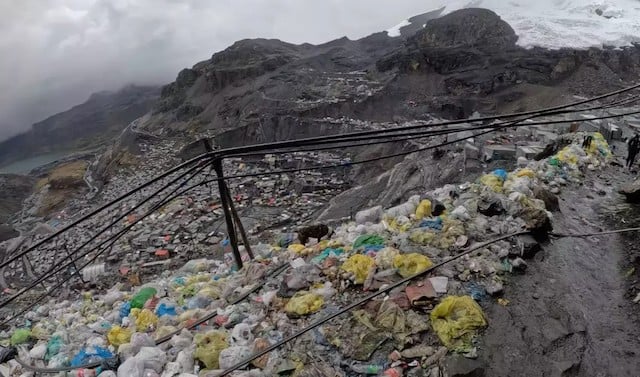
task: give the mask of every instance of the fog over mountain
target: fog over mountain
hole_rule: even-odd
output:
[[[0,2],[0,140],[27,129],[31,124],[86,100],[94,91],[115,90],[127,84],[163,84],[173,80],[179,70],[203,59],[243,38],[277,38],[295,43],[321,43],[343,36],[359,38],[390,26],[409,16],[423,12],[430,5],[418,0],[334,0],[320,1],[274,0],[215,1],[199,0],[23,0]]]

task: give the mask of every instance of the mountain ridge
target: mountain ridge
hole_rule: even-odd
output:
[[[159,87],[128,85],[117,91],[104,91],[93,93],[84,103],[74,106],[67,110],[53,115],[32,125],[30,130],[0,142],[0,166],[6,165],[12,162],[27,158],[54,152],[74,152],[80,149],[97,147],[107,142],[110,138],[115,136],[131,122],[149,111],[159,94]]]

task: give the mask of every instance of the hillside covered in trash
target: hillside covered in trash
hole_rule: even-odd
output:
[[[22,324],[0,334],[2,346],[17,346],[19,362],[34,367],[57,368],[91,366],[99,368],[74,371],[74,375],[127,376],[216,376],[237,368],[231,375],[244,376],[346,376],[361,375],[410,376],[466,376],[482,348],[482,333],[492,319],[484,313],[488,304],[511,305],[503,296],[515,274],[527,274],[528,259],[533,258],[553,227],[554,211],[558,211],[558,193],[580,185],[608,166],[614,156],[600,133],[578,132],[561,136],[569,144],[540,162],[519,158],[516,170],[496,169],[473,182],[462,182],[423,192],[392,208],[374,207],[358,212],[353,221],[340,224],[329,238],[300,244],[295,234],[284,234],[268,243],[251,245],[257,258],[237,272],[231,259],[194,259],[175,271],[165,271],[158,278],[140,285],[133,281],[118,284],[104,293],[88,290],[75,300],[50,300],[26,314]],[[14,360],[0,366],[0,371],[7,376],[28,376],[30,370]],[[375,292],[379,295],[328,322],[316,322]],[[277,345],[311,323],[317,327],[244,364],[253,355]],[[111,360],[118,355],[121,364],[113,371],[105,360]],[[592,142],[584,147],[585,136],[592,136]]]

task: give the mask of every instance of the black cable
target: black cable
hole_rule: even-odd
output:
[[[318,145],[333,144],[329,146],[280,150],[234,154],[232,157],[239,157],[260,156],[266,154],[283,154],[301,152],[308,152],[335,149],[340,148],[342,144],[356,141],[367,140],[384,139],[393,137],[397,137],[400,139],[377,142],[367,142],[360,144],[347,144],[341,147],[348,147],[364,146],[416,139],[416,136],[423,135],[422,137],[431,136],[438,136],[458,132],[485,128],[502,124],[508,124],[508,121],[503,121],[495,124],[472,127],[466,127],[450,129],[434,130],[430,129],[416,132],[393,134],[389,135],[385,134],[378,134],[375,136],[363,136],[341,138],[340,140],[316,143],[312,145]],[[540,113],[521,119],[523,121],[548,116],[583,112],[610,108],[634,102],[639,100],[640,96],[635,96],[628,98],[609,103],[587,108],[576,109],[550,113]],[[390,129],[380,130],[380,132],[391,133],[397,133],[401,129],[395,128]],[[428,127],[433,126],[430,124],[425,124],[420,127]],[[475,119],[470,119],[469,123],[475,122]],[[526,125],[537,125],[534,123],[529,123]],[[569,122],[572,120],[562,121]]]
[[[76,221],[64,228],[14,256],[5,261],[0,264],[0,269],[6,267],[7,265],[39,247],[61,234],[74,227],[84,221],[128,196],[123,195],[121,198],[111,202],[108,206],[106,205]],[[157,190],[129,211],[114,221],[97,234],[99,235],[105,231],[120,220],[149,200],[188,174],[196,170],[202,171],[206,166],[196,165],[184,172]],[[151,184],[157,180],[152,180],[141,186],[140,190],[147,186],[147,183]],[[94,237],[78,248],[76,250],[85,246],[96,238]],[[133,195],[135,192],[130,191]],[[0,308],[3,306],[1,303]]]
[[[139,208],[145,203],[153,198],[166,189],[171,184],[182,178],[189,173],[194,173],[184,182],[177,187],[179,188],[208,166],[205,165],[196,165],[179,176],[166,185],[162,187],[119,217],[89,239],[80,246],[74,249],[70,255],[76,255],[80,250],[93,241],[121,220]],[[56,270],[57,263],[52,264],[52,266],[37,279],[28,286],[22,289],[17,293],[0,303],[0,309],[14,301],[45,280],[57,274],[74,262],[99,248],[106,243],[110,238],[86,252],[79,257],[72,260]],[[157,208],[152,207],[149,213],[153,213]],[[70,259],[66,257],[61,260]],[[139,221],[136,221],[132,224],[135,224]],[[162,200],[158,202],[163,203]],[[170,192],[167,196],[171,195]]]
[[[76,262],[110,242],[112,242],[106,246],[89,261],[80,267],[81,270],[92,263],[112,245],[138,223],[155,212],[158,208],[153,208],[147,212],[138,219],[137,219],[129,225],[105,240],[100,244],[73,259],[60,267],[48,276],[42,276],[35,281],[31,286],[15,295],[9,300],[5,301],[8,303],[16,299],[16,295],[20,296],[27,292],[45,280],[66,269]],[[56,284],[47,292],[36,299],[25,309],[8,319],[3,320],[0,324],[2,326],[8,323],[31,309],[45,298],[50,296],[51,291],[55,290],[71,279],[73,275]],[[177,193],[170,196],[166,195],[163,199],[159,201],[160,207],[165,204],[191,190],[198,186],[206,184],[207,181],[203,181],[188,187]]]
[[[19,258],[36,249],[51,240],[73,228],[90,218],[115,204],[140,191],[158,181],[172,174],[189,165],[204,159],[209,159],[212,157],[202,156],[191,160],[177,166],[129,191],[117,198],[107,203],[76,220],[54,233],[46,237],[42,240],[8,260],[0,263],[0,269],[5,267],[10,263]]]
[[[274,350],[291,341],[333,319],[362,305],[373,299],[415,279],[424,276],[442,266],[458,259],[465,255],[494,243],[510,238],[531,233],[528,231],[523,231],[501,236],[497,238],[471,247],[464,251],[437,264],[423,271],[403,279],[367,296],[343,308],[338,311],[323,318],[302,329],[259,352],[237,363],[231,367],[221,372],[218,376],[224,376],[246,365],[252,361]]]
[[[304,171],[319,170],[340,167],[344,167],[378,161],[433,149],[452,144],[474,137],[481,136],[495,131],[499,129],[506,128],[515,127],[517,123],[524,121],[523,119],[501,126],[485,126],[480,128],[491,128],[487,131],[475,134],[469,137],[465,137],[436,145],[426,147],[404,152],[358,161],[342,164],[327,165],[314,167],[309,167],[286,170],[247,174],[231,176],[227,176],[221,179],[233,179],[269,175]],[[554,121],[538,122],[542,124],[563,123],[587,121],[597,120],[636,114],[640,113],[639,111],[621,114],[585,119],[581,119]],[[206,183],[221,180],[217,178],[204,182]],[[530,126],[534,124],[528,123],[521,126]],[[39,281],[34,285],[29,288],[30,289],[41,281]],[[22,291],[19,295],[25,294]],[[3,306],[10,301],[8,300]]]
[[[536,122],[517,125],[518,121],[513,122],[502,126],[484,126],[476,129],[483,129],[490,128],[489,130],[481,132],[475,134],[439,144],[402,152],[377,157],[358,161],[354,161],[346,163],[326,165],[299,168],[265,172],[251,173],[227,176],[224,177],[225,180],[269,175],[328,169],[334,168],[345,167],[388,159],[425,151],[449,145],[472,138],[473,138],[497,131],[497,130],[515,127],[526,127],[534,125],[544,125],[562,123],[566,123],[581,122],[621,117],[631,115],[640,114],[640,110],[626,113],[585,119],[577,119],[554,121]]]
[[[233,157],[234,154],[276,149],[306,145],[311,145],[317,141],[336,139],[352,136],[374,135],[385,131],[374,130],[302,139],[269,143],[265,143],[248,146],[222,149],[195,157],[176,166],[166,171],[162,174],[127,192],[69,224],[62,229],[50,235],[19,254],[16,259],[24,255],[97,214],[152,184],[189,165],[207,159],[222,157]],[[625,93],[640,88],[640,83],[632,86],[587,99],[563,105],[524,112],[514,113],[471,119],[459,120],[436,123],[427,125],[431,127],[474,122],[495,120],[536,114],[544,112],[551,112],[576,106]],[[423,125],[396,128],[400,131],[426,127]],[[0,262],[0,268],[5,267],[15,259],[8,261]]]

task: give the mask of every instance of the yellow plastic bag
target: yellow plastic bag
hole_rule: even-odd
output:
[[[384,269],[389,269],[393,267],[393,262],[395,257],[400,254],[400,251],[394,248],[390,247],[386,247],[379,251],[376,255],[375,260],[377,265]]]
[[[301,254],[303,250],[305,250],[306,247],[304,245],[300,244],[292,244],[288,246],[288,250],[297,254]]]
[[[447,348],[464,351],[470,348],[472,339],[475,334],[477,329],[485,327],[487,323],[481,308],[470,296],[448,296],[441,301],[432,311],[430,315],[431,325],[441,341]]]
[[[424,245],[428,245],[432,244],[436,236],[435,232],[431,231],[414,230],[410,235],[409,239],[414,242],[420,244]]]
[[[321,295],[305,291],[300,291],[295,294],[288,302],[285,307],[285,312],[289,314],[293,314],[301,316],[317,312],[321,308],[324,303],[324,299]]]
[[[109,331],[107,335],[108,342],[112,345],[117,347],[123,344],[129,343],[131,338],[132,333],[129,329],[118,326],[113,326]]]
[[[416,217],[417,220],[421,220],[426,217],[431,217],[432,209],[432,204],[430,200],[425,199],[420,202],[417,208],[415,213]]]
[[[528,168],[524,168],[516,172],[516,176],[520,178],[520,177],[524,177],[535,178],[535,174],[534,171]]]
[[[488,187],[494,191],[499,193],[503,191],[503,182],[499,177],[494,174],[485,174],[487,175],[483,175],[480,179],[480,183]]]
[[[374,268],[376,264],[374,259],[368,256],[360,254],[356,254],[348,258],[342,266],[341,269],[344,271],[352,273],[354,276],[354,282],[357,284],[363,284],[367,277],[371,268]]]
[[[408,277],[424,271],[433,265],[432,261],[427,257],[423,255],[416,253],[412,253],[410,254],[404,254],[398,255],[394,257],[393,266],[398,269],[398,273],[403,277]]]
[[[576,165],[578,162],[578,156],[572,151],[572,147],[571,145],[562,149],[557,155],[557,159],[565,163]]]
[[[135,321],[136,327],[137,332],[146,332],[153,329],[157,326],[158,321],[158,317],[154,313],[148,309],[143,309],[137,316]]]
[[[196,345],[196,350],[194,354],[194,358],[202,361],[207,369],[219,369],[219,358],[220,352],[228,347],[228,338],[226,333],[221,331],[213,330],[203,334],[196,334],[194,338]]]
[[[49,333],[46,329],[43,324],[39,323],[38,322],[31,330],[31,336],[36,339],[41,340],[47,340],[51,337]]]

